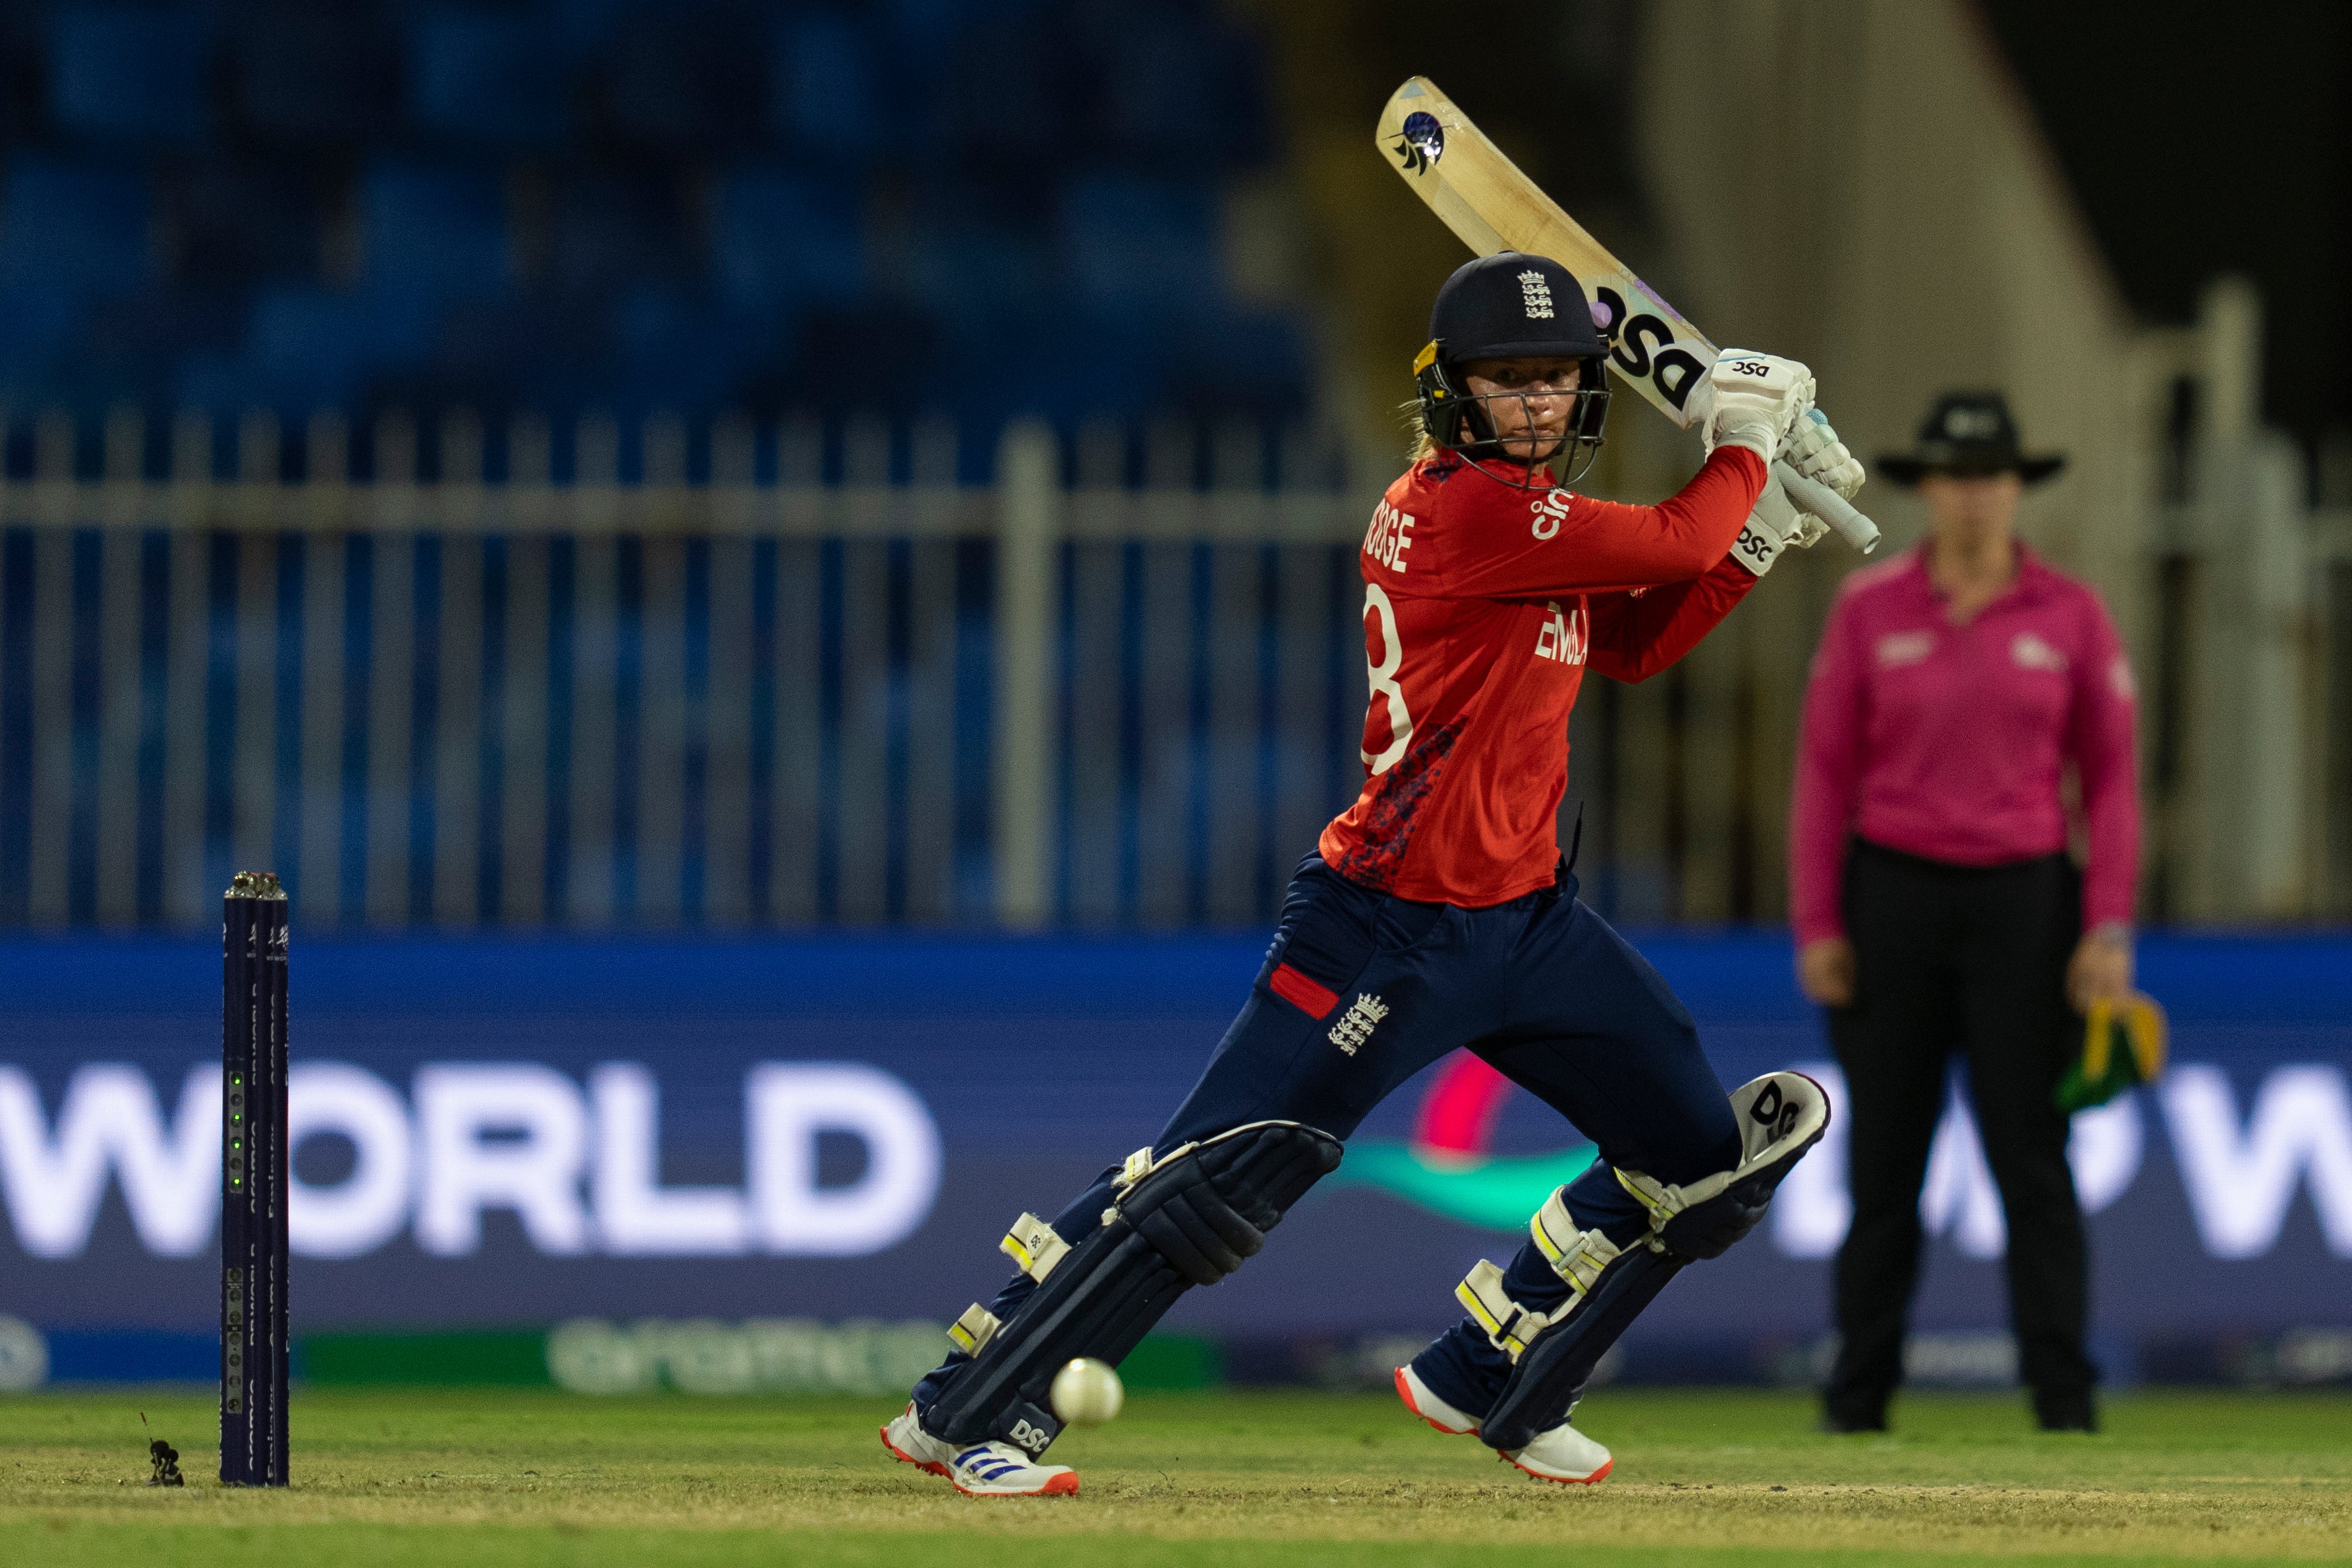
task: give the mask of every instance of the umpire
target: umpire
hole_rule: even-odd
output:
[[[1846,579],[1810,673],[1791,814],[1791,898],[1801,986],[1823,1007],[1846,1082],[1853,1223],[1836,1262],[1835,1309],[1843,1342],[1825,1397],[1824,1426],[1835,1431],[1882,1431],[1901,1374],[1903,1338],[1920,1255],[1919,1191],[1953,1057],[1963,1058],[1978,1126],[2007,1217],[2007,1279],[2022,1374],[2043,1429],[2095,1431],[2095,1370],[2084,1349],[2087,1268],[2083,1221],[2065,1153],[2069,1121],[2052,1098],[2081,1034],[2078,1008],[2129,991],[2137,837],[2133,678],[2109,618],[2092,588],[2045,565],[2012,531],[2022,490],[2060,469],[2063,456],[2026,454],[2000,395],[1963,392],[1936,402],[1911,453],[1881,458],[1880,471],[1921,493],[1933,524],[1923,543]],[[2070,770],[2079,781],[2079,818],[2072,822],[2061,783]],[[2088,845],[2080,868],[2066,849],[2077,825]]]

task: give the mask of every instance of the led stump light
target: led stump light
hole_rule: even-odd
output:
[[[282,1486],[288,1483],[289,1263],[287,1109],[288,904],[278,878],[265,872],[236,874],[224,899],[224,921],[221,1373],[220,1479],[227,1485]]]

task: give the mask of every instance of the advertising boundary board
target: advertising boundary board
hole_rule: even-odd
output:
[[[296,1336],[637,1323],[941,1324],[1006,1270],[992,1243],[1021,1209],[1049,1212],[1104,1165],[1149,1141],[1203,1062],[1259,966],[1260,938],[1258,937],[298,940],[292,964]],[[2112,1373],[2341,1377],[2352,1363],[2352,940],[2213,936],[2150,938],[2142,952],[2146,984],[2172,1012],[2175,1068],[2162,1083],[2078,1121],[2073,1158],[2092,1221],[2097,1338]],[[215,1255],[217,1071],[217,951],[200,939],[15,940],[0,949],[0,1316],[46,1339],[59,1367],[162,1365],[118,1337],[204,1332]],[[1406,1086],[1369,1119],[1342,1165],[1240,1276],[1182,1300],[1166,1326],[1174,1342],[1213,1345],[1231,1376],[1328,1372],[1432,1332],[1452,1315],[1451,1287],[1478,1257],[1504,1257],[1537,1201],[1591,1155],[1557,1117],[1458,1056]],[[1843,1229],[1843,1156],[1834,1137],[1791,1180],[1765,1230],[1726,1259],[1687,1271],[1628,1340],[1625,1375],[1796,1376],[1820,1354],[1828,1258]],[[1988,1375],[2001,1365],[2001,1218],[1963,1101],[1955,1098],[1931,1164],[1922,1214],[1934,1238],[1916,1316],[1926,1363]],[[1838,1086],[1817,1019],[1793,993],[1781,935],[1669,933],[1638,940],[1692,1009],[1722,1079],[1796,1065]],[[31,1362],[0,1344],[0,1382]]]

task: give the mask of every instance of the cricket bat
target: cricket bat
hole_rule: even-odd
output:
[[[1609,364],[1615,374],[1684,429],[1697,422],[1687,403],[1717,358],[1718,348],[1580,226],[1519,169],[1431,81],[1415,76],[1391,95],[1379,121],[1375,142],[1403,179],[1444,223],[1479,256],[1511,249],[1549,258],[1569,268],[1587,290],[1594,321],[1612,348]],[[1780,461],[1771,469],[1780,495],[1769,487],[1763,504],[1787,503],[1821,519],[1865,554],[1880,538],[1878,528],[1834,491]]]

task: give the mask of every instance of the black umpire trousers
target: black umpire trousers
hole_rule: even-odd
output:
[[[1974,1113],[2007,1220],[2007,1279],[2022,1374],[2044,1423],[2073,1421],[2085,1414],[2096,1373],[2084,1351],[2087,1261],[2083,1221],[2065,1153],[2070,1118],[2052,1101],[2082,1026],[2065,997],[2065,969],[2080,933],[2080,874],[2063,854],[1991,868],[1953,866],[1856,841],[1845,867],[1844,911],[1858,963],[1853,1003],[1829,1014],[1831,1037],[1846,1080],[1853,1224],[1836,1261],[1836,1310],[1843,1343],[1825,1399],[1832,1421],[1854,1427],[1878,1426],[1901,1376],[1903,1341],[1923,1242],[1918,1206],[1930,1143],[1943,1107],[1950,1058],[1964,1055]]]

